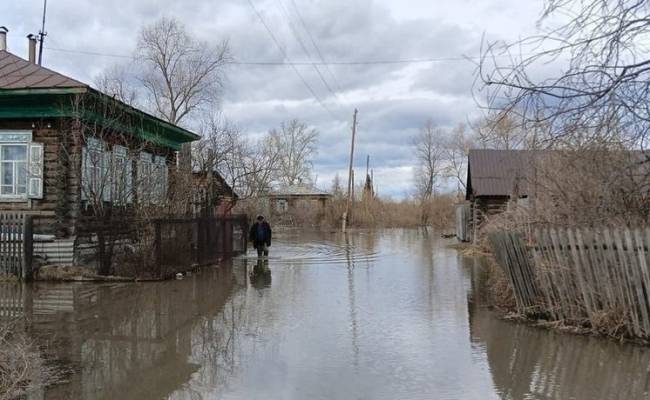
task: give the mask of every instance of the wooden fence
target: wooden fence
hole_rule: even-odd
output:
[[[512,285],[521,312],[533,311],[546,313],[551,319],[589,323],[593,328],[614,329],[626,329],[631,335],[639,337],[650,337],[650,228],[638,229],[552,229],[535,229],[531,242],[527,246],[518,234],[501,232],[491,234],[489,238],[498,262],[504,268]]]
[[[248,219],[246,215],[224,216],[154,220],[154,251],[156,268],[162,278],[167,277],[177,272],[186,270],[196,265],[204,265],[216,263],[220,259],[246,252],[247,246],[247,239]]]
[[[22,279],[30,279],[32,270],[33,240],[33,224],[32,217],[22,214],[0,213],[0,274],[17,276]]]

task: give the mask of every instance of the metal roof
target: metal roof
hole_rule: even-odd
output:
[[[331,196],[330,193],[316,188],[312,186],[304,185],[298,184],[300,185],[286,185],[280,186],[271,191],[270,195],[275,197],[282,196]]]
[[[475,149],[469,151],[467,189],[466,198],[469,199],[470,195],[479,196],[510,196],[515,191],[515,183],[517,186],[517,193],[521,196],[527,195],[527,179],[531,163],[539,151],[525,150],[507,150]]]
[[[475,149],[469,151],[466,198],[486,196],[512,196],[515,192],[520,196],[527,196],[531,194],[528,182],[531,181],[535,169],[546,164],[551,168],[555,168],[562,159],[555,159],[554,157],[563,154],[568,157],[574,157],[570,151],[554,150],[509,150]],[[631,175],[635,181],[639,182],[640,190],[648,190],[647,179],[650,173],[650,152],[633,150],[623,152],[629,156]]]
[[[33,89],[56,88],[87,88],[89,86],[66,76],[25,60],[4,50],[0,50],[0,89]]]
[[[181,144],[199,139],[197,134],[120,101],[97,90],[88,85],[59,73],[33,63],[6,51],[0,50],[0,99],[0,118],[64,117],[77,110],[64,110],[62,99],[55,96],[65,96],[73,94],[86,94],[101,100],[112,102],[137,119],[137,123],[122,125],[129,133],[140,136],[159,144],[178,150]],[[112,121],[107,121],[114,125],[119,125],[122,121]],[[87,103],[84,107],[92,107]],[[95,118],[101,119],[102,114]]]

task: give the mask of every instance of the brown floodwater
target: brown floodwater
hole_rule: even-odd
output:
[[[49,342],[50,350],[69,371],[64,382],[29,396],[35,399],[453,399],[650,399],[650,349],[599,339],[560,334],[500,320],[484,306],[480,288],[484,280],[478,260],[462,257],[436,234],[413,230],[385,230],[350,234],[297,232],[276,235],[268,262],[258,262],[253,253],[220,267],[206,268],[181,280],[163,282],[92,284],[85,283],[41,284],[2,288],[4,313],[29,317],[28,333],[41,342]]]

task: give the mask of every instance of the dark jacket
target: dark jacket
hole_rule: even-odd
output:
[[[251,226],[249,234],[249,240],[253,243],[253,247],[257,248],[259,244],[266,244],[267,246],[271,246],[272,231],[270,225],[266,221],[262,221],[262,230],[261,235],[258,235],[258,226],[260,222],[256,222]]]

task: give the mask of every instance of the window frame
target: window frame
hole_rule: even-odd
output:
[[[29,201],[30,159],[30,146],[32,143],[32,136],[33,134],[31,130],[0,130],[0,201],[4,202],[19,201]],[[23,160],[4,160],[4,153],[3,148],[7,146],[18,146],[23,147],[25,156]],[[24,164],[25,181],[23,186],[24,190],[23,194],[18,192],[20,186],[18,180],[19,163]],[[12,173],[12,181],[11,185],[4,185],[4,172],[6,163],[11,163]],[[2,188],[8,186],[12,187],[12,194],[2,194]]]

